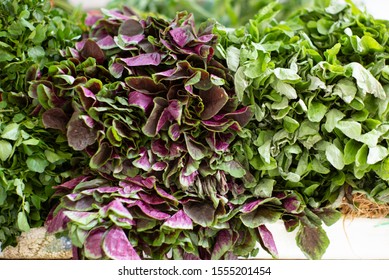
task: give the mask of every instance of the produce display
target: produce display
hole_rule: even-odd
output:
[[[228,20],[215,16],[200,22],[195,18],[201,9],[169,13],[162,9],[137,11],[143,7],[121,6],[114,0],[107,9],[86,12],[70,9],[68,5],[42,0],[24,0],[21,6],[7,0],[0,7],[1,23],[0,64],[4,69],[0,75],[0,239],[3,247],[14,243],[19,233],[44,224],[49,232],[69,237],[73,245],[73,254],[76,259],[229,259],[255,257],[259,250],[266,250],[273,259],[278,257],[276,245],[267,225],[282,220],[287,231],[297,231],[296,242],[308,259],[321,259],[330,242],[321,224],[330,226],[340,218],[339,201],[355,192],[364,194],[377,203],[388,204],[389,156],[388,144],[389,132],[388,115],[389,109],[388,22],[376,19],[360,10],[351,2],[315,3],[308,1],[296,1],[294,8],[310,3],[312,8],[294,10],[283,2],[259,1],[255,14],[243,23],[234,20],[246,1],[227,2]]]

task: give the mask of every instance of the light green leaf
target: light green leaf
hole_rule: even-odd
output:
[[[43,173],[45,169],[49,164],[49,162],[45,159],[43,159],[38,156],[29,156],[26,162],[27,166],[30,170],[34,172]]]
[[[274,73],[277,78],[278,79],[282,81],[295,81],[301,79],[301,78],[297,73],[295,70],[287,68],[276,68],[275,70],[274,68]]]
[[[371,164],[372,165],[380,161],[381,161],[388,156],[389,152],[388,149],[382,146],[379,145],[375,147],[370,147],[367,159],[367,164]],[[389,170],[388,171],[389,173]]]
[[[361,136],[362,128],[361,124],[355,121],[350,121],[346,120],[348,121],[340,121],[336,124],[336,128],[337,128],[344,134],[348,137],[352,139],[358,140]]]
[[[332,94],[338,96],[342,99],[348,104],[352,102],[352,101],[355,97],[358,89],[354,82],[350,79],[345,78],[343,79],[342,79],[337,83],[333,89],[333,90]]]
[[[352,62],[347,66],[352,69],[352,76],[356,79],[358,87],[360,88],[365,92],[373,94],[376,97],[380,99],[384,99],[386,98],[386,94],[382,86],[378,80],[366,69],[360,64],[356,62]]]
[[[361,147],[362,145],[362,144],[353,139],[350,139],[346,144],[344,150],[344,161],[345,165],[351,164],[351,163],[355,162],[356,157],[357,153]]]
[[[312,122],[319,122],[322,120],[326,113],[328,108],[324,104],[316,102],[312,102],[308,107],[308,119]]]
[[[271,197],[272,195],[274,185],[275,187],[276,181],[273,179],[262,179],[257,183],[259,184],[255,187],[253,192],[256,196],[264,198]]]
[[[15,123],[10,123],[12,124],[7,125],[4,129],[1,135],[2,138],[10,140],[17,140],[20,134],[19,128],[19,124]]]
[[[344,158],[342,151],[335,145],[333,144],[329,144],[325,152],[327,159],[336,169],[341,170],[343,169],[345,165]]]
[[[232,177],[237,178],[242,178],[246,173],[245,169],[241,166],[241,164],[235,161],[228,161],[224,162],[218,166],[219,169],[224,171],[231,175]]]
[[[17,218],[17,223],[18,227],[21,231],[26,232],[30,230],[30,227],[25,212],[19,212]]]
[[[241,101],[243,100],[244,92],[247,87],[248,87],[249,83],[246,79],[246,77],[244,73],[244,67],[239,67],[234,76],[235,88],[235,90],[238,100]]]
[[[4,140],[0,140],[0,159],[3,161],[5,161],[11,156],[12,152],[12,146],[9,142]]]
[[[326,115],[326,122],[324,126],[324,127],[328,132],[332,132],[340,120],[342,120],[345,116],[345,114],[340,111],[336,109],[331,109]]]
[[[240,56],[240,49],[239,49],[234,46],[229,46],[227,49],[227,55],[226,59],[227,65],[230,70],[234,72],[236,72],[239,66]]]
[[[282,95],[286,96],[289,99],[296,99],[297,97],[297,93],[296,91],[291,85],[284,82],[280,80],[277,80],[273,82],[272,85],[275,90]]]

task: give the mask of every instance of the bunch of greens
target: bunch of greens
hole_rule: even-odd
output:
[[[35,106],[27,95],[28,81],[39,76],[39,68],[61,57],[58,50],[73,44],[73,40],[80,37],[82,31],[77,22],[78,12],[71,16],[60,9],[51,8],[49,1],[25,0],[21,1],[11,0],[5,0],[0,2],[0,66],[2,70],[0,75],[0,241],[3,247],[15,243],[15,237],[22,231],[26,231],[31,227],[41,226],[46,217],[49,207],[47,200],[53,194],[52,186],[62,182],[66,178],[71,177],[72,165],[71,158],[76,157],[61,137],[58,138],[45,130],[40,120],[34,111]]]
[[[389,153],[388,148],[389,129],[388,118],[389,89],[388,44],[388,22],[373,19],[370,15],[361,12],[353,5],[342,2],[332,4],[327,7],[301,11],[284,22],[273,20],[279,8],[276,4],[267,6],[243,28],[231,31],[219,26],[217,31],[222,39],[218,49],[218,55],[226,60],[230,70],[234,72],[235,89],[239,100],[245,105],[253,107],[254,117],[247,126],[246,137],[242,137],[234,147],[240,156],[240,163],[256,177],[265,182],[264,187],[270,190],[294,190],[302,195],[309,209],[330,206],[335,209],[338,196],[342,194],[344,186],[350,186],[358,191],[365,192],[383,202],[387,202]],[[325,250],[325,242],[319,244],[311,237],[311,248],[317,248],[315,255],[306,250],[298,233],[297,243],[309,257],[318,258]],[[324,232],[312,232],[317,239],[326,238]],[[323,213],[322,217],[325,222],[329,215]],[[320,225],[311,220],[310,224],[316,227]],[[317,215],[309,215],[316,220]]]
[[[223,259],[256,254],[258,241],[273,256],[278,255],[273,239],[265,224],[281,218],[306,220],[305,207],[301,197],[293,191],[267,192],[243,166],[237,162],[231,148],[253,114],[249,107],[239,105],[231,76],[223,64],[215,60],[213,55],[216,42],[212,22],[205,22],[196,30],[192,14],[178,13],[175,19],[169,22],[159,18],[149,17],[143,20],[136,17],[130,9],[121,11],[103,10],[104,16],[91,16],[86,21],[91,27],[90,36],[63,52],[66,59],[46,68],[30,88],[29,94],[38,101],[44,126],[66,136],[69,146],[90,156],[89,167],[96,175],[79,177],[58,186],[56,196],[60,201],[47,222],[49,231],[67,233],[78,248],[81,258],[133,258],[146,258],[161,259],[170,258]]]

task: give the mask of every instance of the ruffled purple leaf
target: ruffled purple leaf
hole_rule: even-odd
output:
[[[190,136],[186,134],[184,134],[185,138],[185,142],[188,150],[188,152],[193,159],[196,160],[200,160],[204,158],[207,154],[208,152],[206,147],[202,144],[194,140],[193,137]]]
[[[61,108],[53,108],[44,112],[42,116],[42,121],[45,128],[49,128],[61,130],[62,132],[66,132],[66,126],[69,120],[68,116],[65,113]]]
[[[179,181],[181,185],[182,186],[186,188],[186,189],[194,184],[198,175],[199,174],[197,170],[188,175],[185,175],[184,171],[182,171],[180,172]]]
[[[157,171],[161,171],[165,170],[168,166],[169,165],[165,162],[157,162],[153,164],[151,168],[152,170]]]
[[[156,95],[163,92],[167,90],[166,86],[161,83],[156,83],[152,78],[148,77],[144,76],[146,77],[127,77],[125,80],[126,84],[134,90],[148,95]]]
[[[195,38],[193,33],[192,32],[192,27],[190,26],[182,26],[184,27],[179,27],[171,29],[169,32],[169,33],[172,37],[175,43],[181,48],[182,48],[190,42],[194,40]]]
[[[298,214],[299,213],[302,211],[303,211],[302,203],[297,197],[293,196],[290,196],[282,200],[282,202],[283,206],[288,213]]]
[[[86,258],[94,260],[101,259],[104,257],[104,251],[103,253],[102,245],[105,233],[107,232],[106,228],[102,227],[98,227],[90,231],[85,241],[84,246],[84,253]]]
[[[159,196],[158,196],[155,194],[150,194],[143,192],[139,192],[139,194],[138,194],[141,200],[150,205],[158,205],[166,203],[166,201]]]
[[[141,41],[145,39],[145,36],[142,34],[138,34],[140,35],[135,35],[131,36],[121,35],[120,37],[123,42],[128,45],[136,45],[140,43]]]
[[[180,137],[181,136],[180,125],[178,123],[174,123],[169,127],[168,132],[168,134],[170,138],[174,141],[177,141]]]
[[[117,46],[112,36],[108,35],[103,38],[99,40],[96,42],[101,49],[103,50],[107,50],[112,49],[116,47],[118,47]]]
[[[232,248],[233,244],[233,234],[231,230],[224,229],[219,231],[216,237],[211,257],[212,260],[219,260]]]
[[[87,225],[98,218],[98,213],[94,212],[90,212],[74,211],[65,211],[64,214],[73,222],[83,225]]]
[[[159,129],[158,131],[161,116],[163,112],[167,105],[167,101],[162,98],[158,97],[154,99],[154,106],[152,111],[150,115],[142,129],[143,133],[147,136],[151,137],[155,137],[158,133]]]
[[[167,157],[169,155],[169,151],[165,144],[165,143],[162,139],[158,139],[154,141],[153,141],[151,145],[151,149],[154,154],[161,158]]]
[[[95,131],[87,126],[83,120],[79,119],[79,113],[75,112],[72,117],[68,124],[67,135],[68,142],[70,147],[77,151],[83,150],[87,147],[95,142],[97,138],[97,135]]]
[[[158,220],[165,220],[171,217],[170,216],[170,215],[166,213],[160,211],[143,202],[144,201],[137,201],[136,205],[137,205],[144,214],[149,217]]]
[[[64,207],[69,210],[80,211],[90,211],[94,209],[94,206],[93,206],[96,202],[93,197],[88,196],[80,198],[76,197],[72,197],[71,195],[66,195],[68,196],[63,197],[62,202],[63,207]]]
[[[243,127],[247,125],[247,124],[252,118],[254,114],[253,110],[249,107],[244,107],[234,112],[228,113],[223,115],[223,117],[228,119],[232,119],[238,122],[241,128],[242,127]]]
[[[96,97],[94,93],[89,89],[83,86],[80,86],[76,88],[76,91],[79,95],[82,103],[85,110],[89,110],[90,108],[96,104]]]
[[[199,94],[204,104],[204,109],[201,113],[200,115],[201,119],[206,120],[210,119],[211,118],[217,114],[224,106],[227,102],[229,98],[227,94],[223,88],[218,86],[214,86],[210,89],[205,91],[201,90]]]
[[[183,204],[183,209],[185,212],[185,214],[191,218],[193,222],[200,225],[204,227],[208,227],[212,225],[214,221],[215,217],[215,210],[211,203],[204,201],[200,202],[196,201],[187,201],[187,202]]]
[[[109,67],[109,71],[112,76],[117,79],[121,78],[123,74],[124,68],[124,67],[121,63],[113,62]]]
[[[124,231],[120,228],[114,225],[108,232],[103,240],[103,244],[102,248],[104,252],[109,258],[117,260],[140,260],[139,256],[128,239]]]
[[[272,234],[267,228],[265,225],[262,225],[258,227],[258,231],[261,238],[261,244],[264,249],[269,253],[270,253],[273,258],[278,258],[278,251]]]
[[[143,146],[140,150],[139,154],[140,156],[139,158],[133,161],[133,165],[136,167],[145,171],[149,171],[151,169],[151,165],[149,157],[148,152]]]
[[[133,105],[138,107],[144,110],[147,115],[150,111],[153,105],[153,98],[150,96],[137,91],[133,91],[131,92],[130,92],[128,100],[129,105]]]
[[[102,65],[105,59],[105,55],[103,51],[99,46],[97,43],[90,39],[87,39],[85,43],[80,52],[81,56],[85,59],[91,57],[95,58],[97,63]]]
[[[111,158],[113,152],[113,148],[112,147],[109,143],[105,142],[104,142],[102,143],[101,143],[97,151],[92,157],[89,163],[89,166],[93,169],[98,169],[106,164]]]
[[[105,206],[101,208],[100,208],[99,212],[100,216],[105,218],[106,216],[107,218],[110,213],[113,213],[118,216],[132,220],[133,218],[132,216],[126,207],[124,207],[122,203],[119,200],[115,199]]]
[[[70,220],[65,214],[65,209],[61,208],[56,214],[50,213],[50,214],[47,219],[45,224],[48,233],[56,233],[65,231],[67,229],[67,225]]]
[[[192,230],[193,228],[193,223],[191,219],[187,216],[183,210],[180,210],[164,222],[163,227],[166,227],[172,229],[185,229]]]
[[[158,66],[161,62],[162,57],[161,56],[159,53],[148,53],[144,54],[140,54],[140,55],[128,58],[123,58],[121,59],[126,65],[131,67],[140,66],[147,66],[151,65]]]
[[[121,24],[118,30],[118,34],[129,36],[139,35],[144,33],[144,28],[141,23],[137,20],[133,19],[128,19]]]
[[[156,192],[163,198],[169,201],[174,205],[178,205],[179,201],[172,195],[167,192],[163,189],[159,187],[155,187]]]

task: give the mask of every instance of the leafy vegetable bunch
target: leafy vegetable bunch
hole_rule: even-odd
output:
[[[2,70],[0,74],[0,242],[3,247],[15,243],[15,238],[22,231],[26,231],[31,227],[41,226],[45,220],[49,207],[47,200],[53,193],[52,186],[59,184],[65,179],[76,175],[73,165],[77,160],[77,155],[68,146],[64,139],[46,131],[33,108],[37,106],[32,104],[32,99],[27,96],[28,80],[35,79],[39,72],[40,67],[60,58],[59,49],[72,45],[73,40],[81,35],[81,29],[71,15],[64,13],[62,9],[51,8],[49,1],[35,1],[25,0],[21,1],[3,0],[0,5],[0,66]]]
[[[122,11],[103,10],[104,16],[91,16],[86,20],[91,29],[89,37],[63,52],[66,59],[46,68],[31,86],[29,94],[38,101],[43,123],[46,128],[66,136],[69,146],[90,156],[89,167],[97,175],[77,178],[58,187],[59,204],[48,221],[49,230],[53,232],[67,232],[80,251],[82,258],[186,258],[215,259],[254,254],[256,241],[260,240],[268,250],[275,254],[274,243],[263,222],[256,222],[249,231],[244,224],[251,223],[252,212],[259,207],[263,210],[263,220],[276,220],[284,210],[283,201],[290,204],[289,212],[295,212],[299,207],[298,199],[292,193],[282,192],[272,199],[261,199],[258,195],[239,198],[253,178],[235,159],[230,149],[231,144],[253,115],[251,109],[237,102],[232,78],[224,65],[214,59],[213,54],[216,43],[212,22],[205,22],[196,31],[192,14],[180,13],[170,22],[157,18],[138,19],[129,8]]]
[[[301,11],[283,22],[276,21],[274,17],[278,10],[277,4],[271,4],[265,8],[243,28],[232,31],[219,26],[216,31],[222,39],[218,49],[218,55],[226,60],[229,69],[234,72],[235,87],[238,99],[245,105],[253,108],[254,116],[245,129],[244,136],[233,147],[240,156],[239,162],[250,171],[268,192],[276,190],[294,190],[302,195],[307,206],[305,213],[310,209],[335,209],[337,199],[346,186],[369,194],[382,202],[387,202],[388,184],[388,133],[389,129],[388,122],[388,26],[387,22],[374,19],[350,4],[337,2],[323,8]],[[325,252],[325,242],[316,242],[326,235],[322,232],[312,232],[317,239],[308,248],[318,248],[315,253],[306,251],[298,233],[297,242],[307,255],[316,258]],[[310,214],[311,225],[320,226],[315,216]],[[324,220],[337,212],[330,210],[331,214],[321,216]]]

